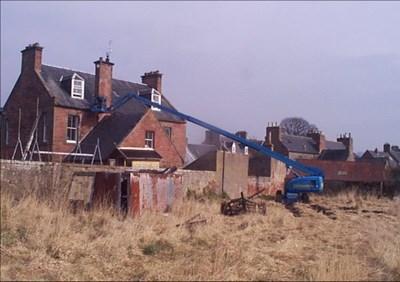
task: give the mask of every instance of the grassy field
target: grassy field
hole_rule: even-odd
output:
[[[400,280],[400,202],[384,198],[378,199],[372,196],[360,196],[353,191],[330,197],[311,195],[311,204],[297,204],[294,209],[288,209],[282,204],[267,200],[267,214],[246,214],[228,218],[219,213],[221,200],[215,199],[189,199],[174,207],[170,214],[145,213],[137,217],[122,218],[110,208],[98,208],[91,212],[84,212],[72,215],[65,209],[52,209],[45,203],[41,203],[30,197],[18,202],[11,200],[7,194],[1,194],[1,280],[244,280],[396,280]],[[189,227],[182,223],[195,216],[201,223]]]

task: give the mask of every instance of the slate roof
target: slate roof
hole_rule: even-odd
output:
[[[214,145],[198,144],[188,144],[187,146],[191,153],[196,159],[202,156],[211,151],[217,151],[218,147]]]
[[[395,168],[398,164],[392,153],[392,152],[396,152],[393,150],[392,149],[389,155],[389,153],[375,150],[367,150],[362,156],[361,158],[364,159],[386,159],[388,162],[390,166],[390,167]]]
[[[311,137],[298,136],[294,135],[282,134],[282,136],[281,141],[286,148],[291,152],[295,152],[313,154],[319,154],[319,151],[314,141]]]
[[[374,150],[367,150],[367,151],[371,156],[373,158],[389,158],[389,154],[385,152]]]
[[[330,141],[326,141],[325,144],[325,150],[346,150],[346,146],[341,142]]]
[[[183,169],[188,170],[194,170],[211,171],[215,171],[216,169],[216,151],[209,151],[209,152],[198,158],[184,167]]]
[[[212,151],[216,151],[218,150],[218,146],[214,145],[202,144],[187,144],[186,150],[185,163],[187,165],[206,154]]]
[[[88,134],[81,142],[81,153],[93,154],[99,138],[100,151],[103,160],[107,159],[114,149],[135,126],[147,111],[150,108],[133,98],[129,98],[125,103],[109,116],[104,117]],[[83,110],[90,110],[93,100],[95,85],[95,75],[80,71],[52,66],[46,65],[42,65],[41,74],[45,86],[49,93],[54,99],[55,105],[65,107]],[[144,84],[125,81],[113,78],[112,83],[112,88],[113,102],[116,103],[129,93],[141,94],[151,93],[151,88]],[[80,99],[72,98],[70,94],[61,85],[60,81],[66,77],[70,77],[75,73],[84,79],[84,99]],[[161,111],[154,111],[155,116],[161,121],[184,123],[184,120],[174,115]],[[162,98],[161,103],[165,106],[174,109],[171,103],[167,100],[165,96],[161,95]],[[99,161],[98,153],[94,160]],[[80,161],[76,156],[75,160]]]
[[[303,153],[319,155],[319,150],[318,146],[314,140],[310,137],[285,134],[282,134],[281,141],[286,148],[291,152]],[[334,150],[338,153],[342,153],[341,150],[347,150],[344,144],[340,142],[330,141],[325,141],[325,150]],[[328,153],[330,154],[334,152]]]
[[[323,150],[320,154],[317,159],[320,160],[324,160],[341,161],[346,161],[348,158],[349,152],[346,150]]]
[[[45,85],[50,95],[55,98],[55,105],[60,106],[78,109],[89,110],[92,104],[95,86],[95,75],[80,71],[52,66],[46,65],[42,65],[41,71],[41,75],[44,79]],[[124,96],[129,93],[146,93],[147,90],[150,94],[151,88],[144,84],[125,81],[113,78],[112,83],[112,89],[113,101],[115,103]],[[70,77],[75,73],[84,79],[84,99],[80,99],[72,98],[70,94],[64,89],[61,86],[60,80],[66,77]],[[156,116],[159,120],[175,122],[184,122],[184,120],[179,117],[160,111],[159,112],[155,112]],[[175,109],[174,108],[171,103],[162,94],[162,105]],[[135,99],[131,99],[138,103]]]
[[[129,133],[136,125],[148,109],[143,104],[135,102],[135,100],[131,99],[120,108],[116,112],[109,116],[104,117],[89,133],[81,142],[82,153],[92,154],[95,150],[98,138],[102,160],[107,159],[114,149]],[[99,162],[99,158],[96,154],[95,160]]]
[[[395,160],[396,160],[399,165],[400,165],[400,150],[391,150],[390,153]]]

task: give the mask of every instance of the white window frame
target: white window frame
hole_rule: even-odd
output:
[[[77,143],[78,138],[79,124],[79,116],[77,115],[68,114],[67,121],[67,131],[66,142],[69,143]],[[75,137],[75,139],[72,138]],[[71,117],[71,121],[70,119]]]
[[[71,97],[73,98],[80,99],[84,99],[84,89],[85,81],[79,75],[75,74],[72,76],[71,83]],[[77,84],[77,85],[75,84],[76,82]],[[81,85],[78,85],[79,84]]]
[[[155,137],[155,132],[153,131],[146,131],[145,134],[145,143],[144,147],[146,148],[150,148],[154,149],[155,141],[154,143]]]
[[[161,105],[161,94],[157,92],[157,91],[153,89],[151,93],[151,101],[160,105]],[[160,111],[162,110],[154,106],[151,106],[151,109],[154,111]]]

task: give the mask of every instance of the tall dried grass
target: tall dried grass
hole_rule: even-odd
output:
[[[124,218],[111,208],[104,206],[89,212],[83,212],[73,215],[65,207],[56,209],[30,195],[16,203],[9,194],[1,193],[1,280],[198,280],[316,280],[320,281],[377,280],[400,280],[400,211],[398,202],[361,196],[354,191],[341,194],[335,197],[311,196],[312,202],[327,206],[336,213],[337,219],[333,220],[303,204],[296,205],[302,213],[301,217],[296,217],[282,205],[274,202],[267,202],[267,215],[247,214],[234,217],[225,217],[219,213],[219,199],[202,201],[188,199],[175,206],[169,214],[161,214],[148,211],[136,217]],[[199,214],[198,219],[206,219],[205,224],[198,224],[189,228],[181,223]]]

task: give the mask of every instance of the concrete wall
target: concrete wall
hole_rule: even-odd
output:
[[[216,166],[216,170],[217,180],[221,188],[221,192],[226,194],[233,198],[239,198],[242,192],[246,193],[247,184],[248,168],[248,156],[222,151],[217,151]]]

